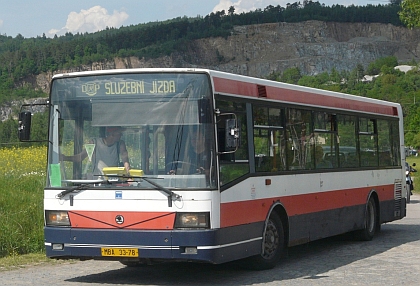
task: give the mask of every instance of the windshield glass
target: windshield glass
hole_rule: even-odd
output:
[[[156,188],[145,180],[139,179],[143,176],[166,188],[211,188],[216,185],[214,172],[215,156],[213,119],[210,96],[211,92],[208,76],[204,74],[182,73],[116,73],[118,74],[76,77],[58,78],[53,81],[51,97],[50,139],[49,158],[49,187],[63,187],[89,183],[96,187],[106,188],[118,186],[133,188]],[[105,180],[113,184],[100,183]]]

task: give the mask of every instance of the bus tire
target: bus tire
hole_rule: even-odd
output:
[[[363,229],[359,231],[359,236],[360,240],[365,241],[371,241],[373,238],[375,234],[378,227],[378,223],[377,208],[374,198],[371,196],[368,201],[366,205],[365,217],[364,222],[364,227]]]
[[[406,198],[406,202],[409,203],[410,203],[411,199],[411,188],[409,184],[407,184],[406,187],[407,191]]]
[[[248,269],[257,270],[263,270],[270,269],[274,268],[282,257],[285,251],[285,237],[284,233],[283,224],[278,214],[274,212],[272,212],[266,224],[263,234],[263,238],[262,253],[258,255],[250,257],[244,261],[246,263],[242,265]]]

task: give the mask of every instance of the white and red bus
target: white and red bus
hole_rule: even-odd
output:
[[[120,261],[126,265],[167,261],[189,261],[219,263],[242,259],[256,268],[270,268],[276,264],[288,247],[352,231],[364,240],[371,240],[382,224],[403,218],[406,214],[406,191],[404,169],[403,116],[400,104],[203,69],[130,69],[83,72],[55,75],[52,80],[49,104],[50,108],[48,162],[48,178],[44,194],[46,255],[52,258],[104,259]],[[100,140],[106,136],[107,127],[123,127],[122,138],[128,153],[130,170],[114,165],[103,164],[100,174],[92,172],[98,160],[95,155]],[[22,140],[29,140],[29,115],[22,112],[19,133]],[[77,155],[85,150],[87,158],[81,161],[60,161],[65,156]]]

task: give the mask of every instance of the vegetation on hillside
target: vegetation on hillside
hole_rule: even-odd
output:
[[[231,34],[233,26],[277,22],[298,22],[308,20],[316,20],[342,22],[375,22],[402,25],[399,16],[401,0],[392,0],[386,5],[349,6],[335,5],[330,6],[306,0],[289,4],[285,7],[271,5],[251,12],[236,14],[233,5],[229,10],[212,13],[204,17],[189,18],[185,17],[162,22],[156,22],[119,28],[111,28],[92,34],[68,34],[48,39],[45,35],[27,39],[19,35],[14,38],[0,34],[0,103],[14,99],[33,97],[43,97],[47,95],[27,84],[21,84],[29,77],[40,73],[72,68],[85,64],[110,60],[116,57],[132,56],[150,58],[184,51],[190,41],[201,38],[221,36],[226,37]],[[269,75],[272,79],[337,91],[394,101],[402,103],[407,116],[405,121],[409,145],[420,146],[414,138],[419,131],[417,127],[420,120],[416,118],[417,108],[415,100],[418,89],[418,71],[412,71],[406,74],[393,70],[397,62],[393,57],[386,59],[381,59],[371,64],[365,71],[361,64],[355,70],[340,72],[333,70],[312,77],[300,74],[299,70],[291,68],[280,75]],[[0,123],[0,143],[5,144],[16,141],[17,120],[11,119]],[[383,75],[372,82],[362,82],[361,77],[366,73]],[[33,140],[45,139],[45,128],[38,128],[33,134]]]
[[[403,23],[409,28],[418,27],[420,27],[420,1],[416,0],[403,0],[401,3],[401,9],[399,13],[400,18]]]
[[[0,102],[22,96],[15,88],[20,87],[20,83],[32,75],[75,67],[85,64],[110,60],[116,57],[122,57],[135,56],[141,58],[153,58],[184,51],[190,41],[201,38],[214,37],[226,37],[230,35],[234,25],[245,25],[278,22],[299,22],[309,20],[315,20],[341,22],[370,22],[402,25],[398,15],[400,8],[398,1],[385,5],[350,6],[334,5],[330,7],[313,1],[306,0],[289,4],[285,7],[269,5],[265,8],[245,13],[236,14],[233,6],[227,11],[221,11],[202,17],[190,18],[184,17],[162,22],[156,22],[129,26],[117,29],[111,28],[95,33],[76,34],[68,33],[61,37],[48,38],[44,35],[27,39],[18,34],[15,38],[0,34]],[[26,91],[27,96],[36,96],[35,91]]]

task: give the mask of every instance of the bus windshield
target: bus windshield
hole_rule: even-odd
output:
[[[49,140],[52,146],[49,150],[48,159],[48,187],[70,187],[80,184],[88,184],[98,188],[104,188],[116,185],[129,188],[155,188],[150,180],[165,188],[214,188],[216,185],[214,172],[215,154],[213,119],[211,104],[211,88],[208,75],[197,73],[115,73],[76,77],[56,77],[52,84]]]

